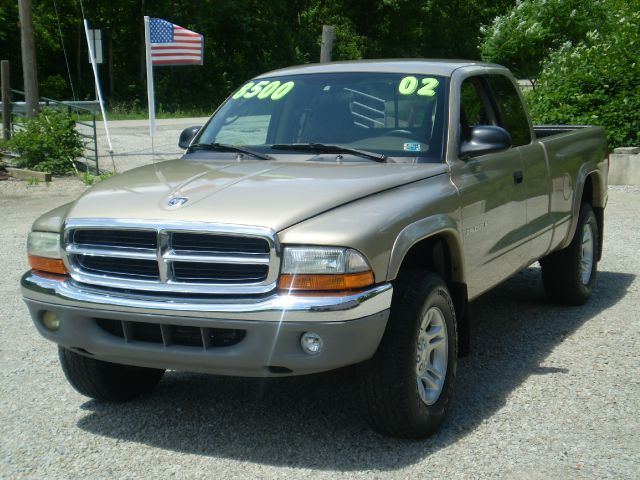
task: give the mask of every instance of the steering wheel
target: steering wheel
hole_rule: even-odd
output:
[[[411,138],[415,138],[415,136],[413,132],[407,130],[401,129],[396,129],[385,133],[385,136],[390,135],[394,135],[406,137]]]

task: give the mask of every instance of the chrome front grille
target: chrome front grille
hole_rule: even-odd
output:
[[[143,279],[159,281],[160,279],[158,264],[156,260],[147,260],[132,258],[122,258],[107,256],[78,253],[73,256],[75,263],[75,268],[90,274],[107,276],[111,275],[124,278]]]
[[[270,249],[269,243],[263,238],[240,237],[210,234],[205,236],[198,234],[177,232],[173,234],[172,243],[174,251],[179,252],[197,252],[251,254],[268,254]]]
[[[176,262],[173,262],[173,276],[176,281],[198,283],[209,283],[224,282],[232,284],[261,282],[266,278],[268,271],[268,265],[226,264],[213,264],[193,262]]]
[[[81,229],[73,230],[71,238],[74,244],[98,246],[117,246],[125,248],[143,248],[155,250],[157,243],[157,236],[155,231],[149,231],[129,229],[130,230],[116,230],[83,228]]]
[[[68,220],[65,226],[64,245],[64,259],[72,277],[82,283],[131,290],[164,291],[170,292],[228,294],[243,293],[264,293],[274,288],[279,270],[279,251],[275,233],[268,228],[184,222],[158,225],[158,223],[122,220]]]

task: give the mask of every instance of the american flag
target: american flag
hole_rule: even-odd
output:
[[[149,33],[152,65],[203,65],[203,36],[184,28],[162,19],[154,18],[149,18]]]

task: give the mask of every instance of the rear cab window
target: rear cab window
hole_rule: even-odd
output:
[[[526,145],[532,142],[531,131],[528,117],[526,113],[521,99],[512,81],[504,75],[493,74],[485,76],[492,91],[497,108],[498,124],[509,132],[512,138],[514,147]]]
[[[496,125],[496,121],[489,96],[486,91],[483,80],[481,76],[474,76],[464,80],[461,87],[460,98],[460,117],[461,141],[466,141],[470,140],[471,130],[475,125]]]
[[[529,120],[521,99],[515,86],[508,77],[498,74],[472,76],[465,79],[461,85],[460,98],[460,141],[469,141],[471,130],[475,125],[492,125],[499,126],[508,131],[512,138],[513,147],[517,147],[530,144],[532,139]]]

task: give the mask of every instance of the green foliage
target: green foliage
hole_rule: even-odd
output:
[[[7,13],[6,12],[6,8],[4,5],[0,5],[0,24],[4,24],[6,20]],[[5,29],[0,29],[0,40],[2,40],[6,38],[6,34],[4,30]]]
[[[148,114],[146,105],[141,105],[140,102],[120,102],[110,105],[108,116],[109,120],[148,119]],[[179,118],[208,117],[213,112],[212,108],[207,109],[201,108],[190,108],[186,109],[182,108],[178,105],[172,110],[167,110],[163,102],[156,103],[156,118]]]
[[[366,38],[355,31],[355,26],[349,17],[345,16],[336,8],[338,2],[332,1],[327,2],[319,2],[312,4],[301,13],[301,22],[306,25],[309,30],[320,34],[322,30],[322,25],[331,25],[335,27],[335,35],[332,56],[333,60],[351,60],[363,58],[366,42]],[[313,55],[317,54],[319,57],[320,37],[317,37],[317,45],[313,45]],[[302,55],[309,62],[310,54]],[[307,41],[309,45],[313,42],[310,35]]]
[[[40,83],[39,88],[39,92],[41,96],[50,98],[55,99],[63,98],[65,92],[67,88],[67,82],[60,74],[56,74],[48,77]]]
[[[94,175],[87,171],[84,171],[80,177],[81,180],[85,185],[90,186],[96,183],[96,182],[103,181],[109,178],[114,175],[113,172],[108,172],[110,171],[103,172],[98,175]]]
[[[82,182],[87,186],[92,186],[95,182],[97,177],[93,175],[90,172],[86,171],[80,176]]]
[[[100,173],[98,177],[99,177],[100,181],[103,181],[109,178],[114,175],[114,173],[109,171],[105,171],[101,173]]]
[[[14,134],[6,144],[8,148],[19,154],[18,166],[40,171],[48,172],[59,175],[69,173],[75,170],[74,160],[82,154],[83,148],[81,138],[75,128],[75,121],[68,113],[46,109],[37,116],[27,120],[22,124],[24,128]]]
[[[536,90],[530,96],[530,110],[536,123],[564,123],[600,125],[606,127],[610,149],[622,145],[640,145],[640,11],[632,5],[638,1],[632,1],[630,7],[622,7],[620,12],[611,14],[614,21],[610,30],[603,32],[590,32],[583,41],[574,46],[567,43],[545,60]]]
[[[322,24],[335,26],[333,60],[347,60],[365,58],[478,58],[477,41],[479,27],[509,7],[514,0],[475,0],[470,2],[395,0],[291,0],[287,1],[239,0],[161,0],[153,1],[112,0],[82,3],[91,28],[102,28],[104,64],[99,67],[103,93],[109,105],[128,103],[142,111],[146,110],[143,16],[160,17],[202,34],[205,38],[204,66],[154,67],[157,110],[168,112],[196,110],[210,113],[227,95],[253,75],[281,67],[319,61]],[[93,99],[95,94],[91,68],[87,60],[87,50],[79,1],[73,0],[41,0],[32,4],[37,50],[37,67],[42,90],[57,99],[70,99],[72,83],[77,99]],[[3,27],[0,31],[0,53],[11,62],[13,87],[22,90],[17,1],[0,1],[0,17]],[[65,49],[71,73],[70,82],[64,55]],[[52,84],[50,78],[64,78],[64,85],[57,80]]]
[[[491,24],[480,29],[481,35],[480,53],[483,60],[501,64],[510,68],[518,78],[535,78],[539,73],[543,59],[566,42],[576,43],[584,39],[589,31],[602,28],[607,18],[608,3],[603,0],[519,0],[513,8],[505,14],[496,17]]]

